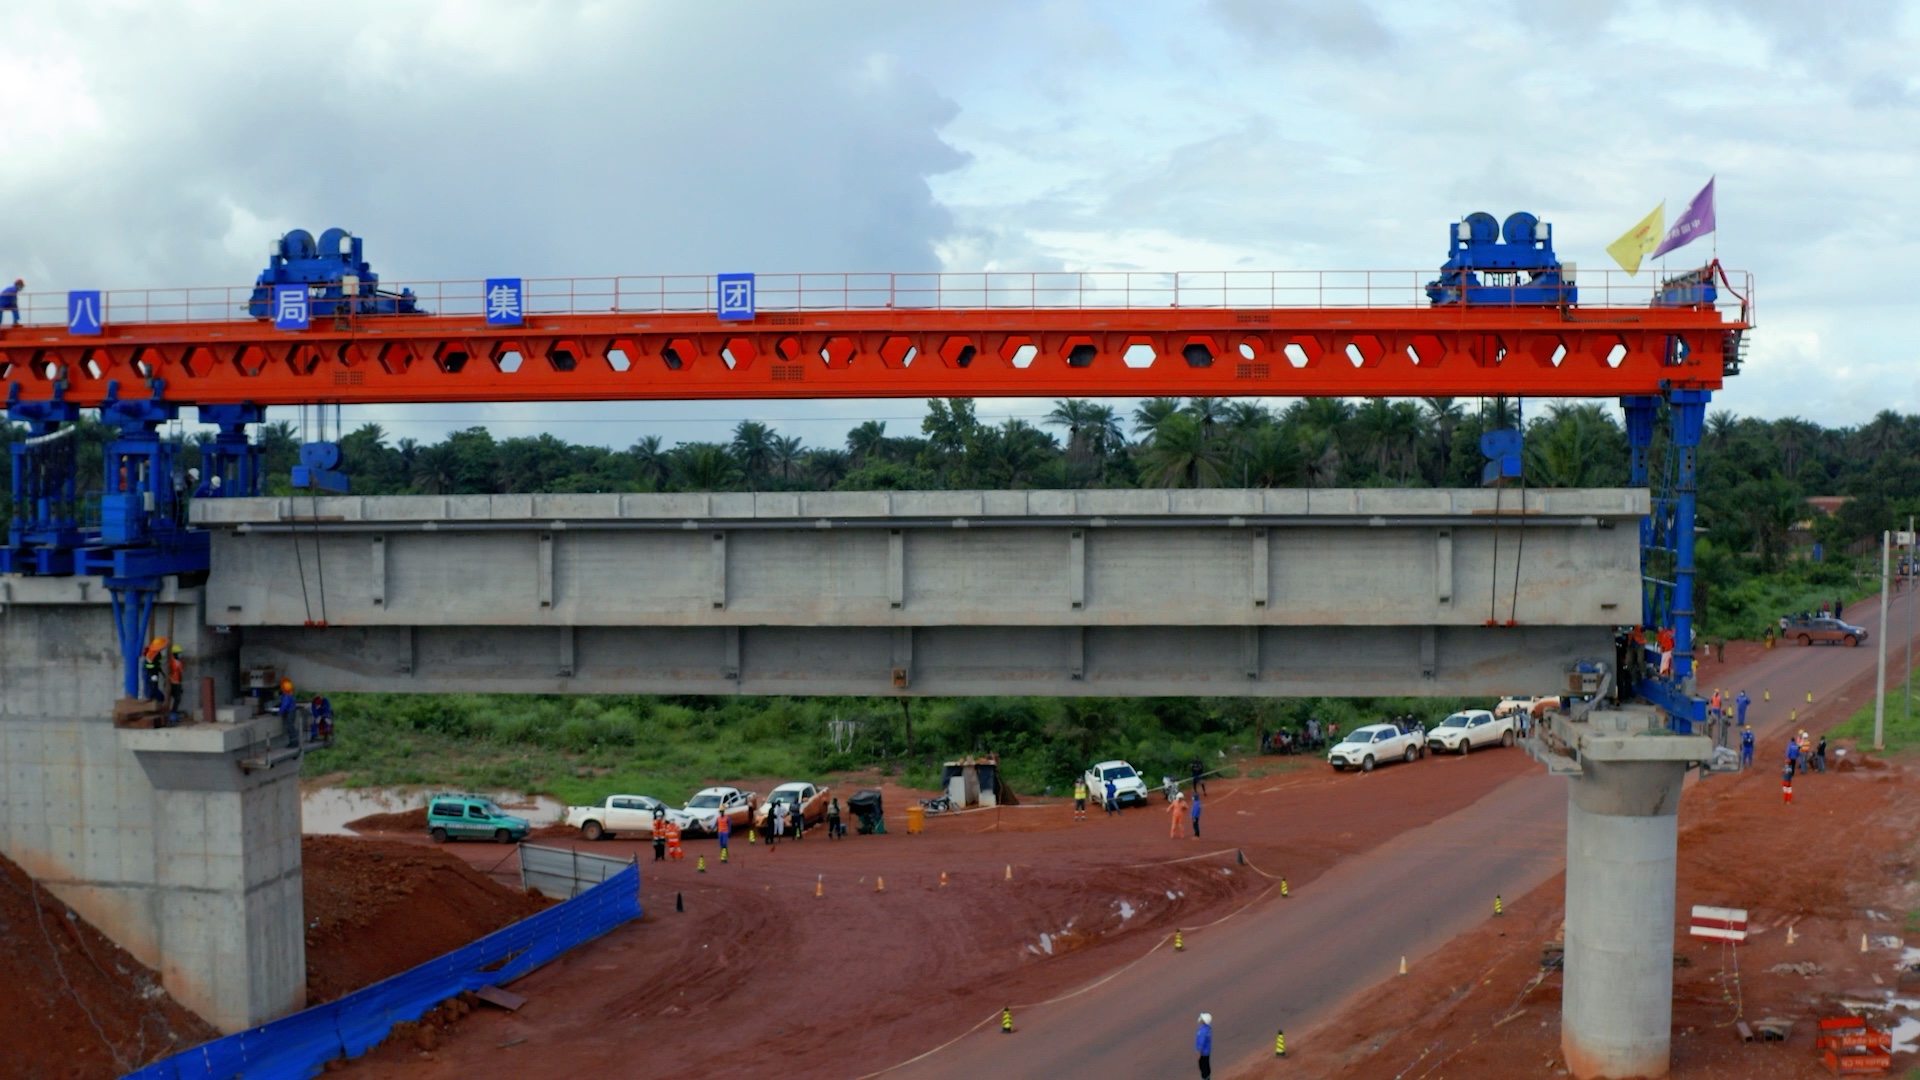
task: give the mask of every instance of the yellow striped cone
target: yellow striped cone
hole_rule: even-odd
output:
[[[757,844],[757,833],[754,829],[750,828],[749,833],[749,844]]]
[[[719,855],[719,861],[726,864],[729,860],[729,849],[725,848],[721,848]]]
[[[1001,1016],[1001,1031],[1005,1034],[1009,1034],[1013,1032],[1013,1017],[1010,1005],[1003,1008]]]
[[[1277,1031],[1275,1045],[1275,1056],[1283,1058],[1286,1054],[1284,1031],[1281,1029]]]
[[[706,866],[704,854],[698,855],[696,870],[700,873],[706,873]]]
[[[1174,951],[1183,951],[1184,947],[1182,931],[1176,928],[1173,945]]]
[[[1280,894],[1283,899],[1290,898],[1290,893],[1287,880],[1283,877],[1280,882]]]
[[[1502,898],[1497,894],[1494,900],[1494,914],[1496,917],[1504,915],[1504,907]]]
[[[1809,690],[1806,694],[1806,702],[1810,704],[1813,702],[1813,695]]]
[[[1763,690],[1763,701],[1771,702],[1770,688],[1765,690]]]

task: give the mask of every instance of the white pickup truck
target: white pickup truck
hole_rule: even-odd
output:
[[[1337,772],[1351,767],[1369,773],[1378,765],[1393,761],[1412,762],[1420,756],[1422,735],[1417,731],[1405,732],[1393,724],[1375,724],[1361,727],[1343,735],[1338,743],[1329,750],[1328,760]]]
[[[1428,745],[1433,752],[1452,752],[1465,755],[1477,748],[1503,745],[1512,747],[1517,737],[1515,727],[1516,711],[1497,716],[1486,710],[1474,709],[1453,713],[1428,733]]]
[[[568,807],[564,821],[570,827],[577,828],[586,840],[593,841],[622,831],[652,837],[655,810],[671,815],[677,813],[660,800],[641,795],[609,795],[599,805]]]

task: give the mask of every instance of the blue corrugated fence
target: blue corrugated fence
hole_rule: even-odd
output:
[[[305,1080],[320,1073],[326,1061],[342,1056],[357,1057],[381,1041],[395,1024],[417,1019],[446,999],[486,985],[509,982],[582,943],[640,916],[638,863],[572,899],[419,966],[333,1001],[165,1058],[128,1075],[127,1080]]]

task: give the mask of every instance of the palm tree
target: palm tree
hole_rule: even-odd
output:
[[[850,455],[845,451],[824,448],[811,450],[806,454],[803,464],[804,470],[812,482],[821,489],[832,489],[850,473]]]
[[[764,424],[749,420],[740,422],[735,429],[730,446],[736,459],[745,472],[750,487],[760,478],[766,475],[773,460],[775,436],[771,428]]]
[[[735,490],[743,476],[741,465],[725,446],[709,443],[691,443],[678,446],[673,453],[675,470],[678,479],[687,491],[720,491]]]
[[[1095,406],[1089,401],[1076,399],[1057,400],[1053,408],[1044,421],[1047,425],[1066,428],[1068,433],[1067,453],[1084,452],[1086,448],[1083,433],[1092,423]]]
[[[629,449],[628,454],[634,461],[635,471],[639,480],[657,490],[666,477],[667,463],[662,448],[662,438],[657,435],[649,435],[635,442]]]
[[[1709,450],[1717,453],[1725,450],[1737,426],[1737,417],[1730,410],[1720,409],[1712,411],[1708,416],[1705,428],[1705,442]]]
[[[853,428],[847,436],[847,447],[854,467],[864,466],[873,460],[884,456],[888,440],[885,433],[886,422],[869,420]]]
[[[786,437],[775,436],[771,448],[771,462],[778,470],[780,478],[783,484],[791,481],[793,469],[800,460],[804,452],[803,440],[798,436]]]
[[[413,486],[427,494],[451,494],[457,489],[458,473],[455,452],[448,443],[444,442],[423,448],[416,457],[410,475]]]
[[[1147,398],[1134,410],[1133,417],[1135,433],[1148,438],[1166,418],[1178,412],[1181,405],[1181,399],[1174,397]]]
[[[1209,436],[1213,434],[1216,427],[1226,415],[1228,403],[1226,399],[1214,397],[1197,397],[1188,400],[1184,408],[1187,413],[1195,417]]]
[[[1122,449],[1126,442],[1122,421],[1114,407],[1102,404],[1092,406],[1089,415],[1089,425],[1086,430],[1090,448],[1104,459]]]
[[[1226,462],[1224,448],[1203,425],[1198,417],[1185,412],[1166,417],[1157,427],[1142,454],[1142,478],[1145,485],[1163,487],[1212,487],[1220,485]]]
[[[1305,478],[1305,463],[1298,440],[1289,432],[1269,424],[1252,429],[1241,438],[1241,471],[1244,483],[1249,486],[1266,488],[1297,486]]]
[[[1228,403],[1223,410],[1223,415],[1229,427],[1236,431],[1243,432],[1272,424],[1275,420],[1270,410],[1257,402],[1249,401],[1234,401]]]
[[[1426,409],[1425,426],[1431,434],[1436,466],[1432,479],[1436,483],[1445,483],[1451,469],[1452,451],[1455,435],[1465,418],[1464,408],[1453,397],[1429,397],[1421,399]]]

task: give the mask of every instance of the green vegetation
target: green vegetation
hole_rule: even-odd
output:
[[[1886,698],[1883,733],[1885,748],[1890,751],[1897,751],[1920,743],[1920,704],[1912,700],[1920,682],[1911,671],[1905,686],[1890,686]],[[1833,738],[1858,738],[1862,747],[1872,747],[1875,705],[1870,699],[1842,724],[1827,733]],[[1889,667],[1905,662],[1903,657],[1889,657]]]
[[[903,711],[900,699],[341,694],[333,699],[338,717],[335,748],[312,755],[306,767],[316,774],[346,772],[348,785],[421,785],[537,792],[577,805],[620,791],[649,794],[676,802],[709,783],[749,777],[813,778],[836,772],[878,768],[912,786],[933,787],[942,761],[976,750],[996,750],[1016,792],[1064,791],[1089,763],[1109,757],[1126,758],[1149,777],[1186,774],[1189,761],[1198,756],[1214,769],[1257,747],[1259,729],[1298,728],[1311,715],[1349,729],[1394,714],[1413,712],[1432,723],[1465,703],[1446,699],[1104,699],[1002,698],[916,699]],[[847,749],[835,749],[828,733],[832,719],[861,724]],[[1288,759],[1271,758],[1260,766],[1272,772]]]

